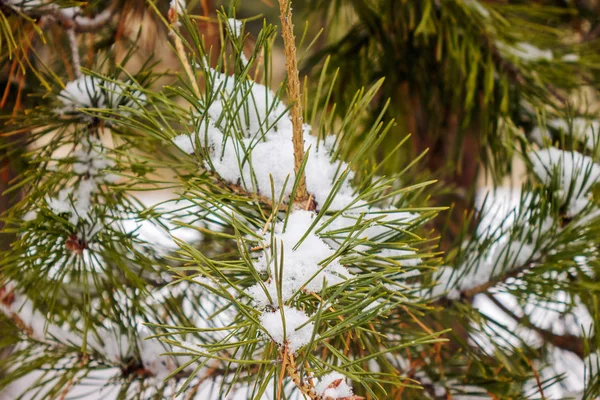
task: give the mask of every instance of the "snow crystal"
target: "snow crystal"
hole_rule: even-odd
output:
[[[314,213],[307,211],[299,210],[290,214],[285,233],[283,229],[283,222],[277,223],[275,227],[274,245],[277,246],[278,262],[283,251],[283,275],[279,277],[279,282],[275,282],[275,260],[271,259],[272,248],[267,248],[254,265],[259,272],[268,272],[272,278],[264,283],[266,293],[260,283],[250,287],[247,291],[257,305],[263,307],[270,305],[273,306],[278,304],[277,285],[281,285],[283,302],[289,300],[296,292],[302,288],[312,292],[320,292],[325,281],[329,287],[350,278],[352,274],[335,259],[324,267],[320,263],[333,255],[334,250],[312,231],[297,249],[292,249],[307,231],[313,221]],[[268,292],[271,302],[267,296]]]
[[[291,194],[295,174],[293,144],[292,145],[293,127],[286,108],[271,90],[265,86],[254,82],[239,82],[233,77],[213,71],[211,75],[215,89],[214,98],[206,108],[206,113],[195,135],[190,136],[188,142],[182,134],[172,140],[182,151],[191,154],[195,148],[197,136],[201,145],[207,148],[210,160],[205,160],[206,167],[214,171],[227,181],[243,186],[247,190],[271,197],[271,176],[273,180],[276,197],[283,191],[287,197]],[[340,171],[348,170],[348,164],[344,162],[335,162],[331,160],[331,140],[321,141],[317,147],[317,138],[309,134],[309,129],[305,127],[304,148],[310,151],[305,173],[308,191],[313,195],[318,204],[323,204],[331,191]],[[333,211],[342,209],[354,199],[354,192],[349,183],[354,175],[350,172],[330,207]],[[284,191],[284,182],[289,178]],[[243,157],[248,152],[250,157]]]
[[[543,50],[527,42],[520,42],[513,45],[500,42],[496,42],[497,47],[505,56],[509,56],[517,58],[525,62],[543,61],[551,61],[553,58],[553,54],[551,50]]]
[[[276,310],[272,312],[264,312],[260,318],[261,324],[273,340],[281,346],[287,346],[290,350],[294,352],[310,342],[314,327],[314,322],[308,322],[309,318],[303,311],[285,306],[283,308],[283,318],[286,318],[283,322],[281,310]]]
[[[332,372],[325,375],[320,378],[318,383],[315,388],[316,393],[327,399],[342,399],[352,397],[353,393],[352,387],[347,382],[347,378],[342,374],[338,372]]]
[[[585,207],[581,200],[589,200],[588,193],[592,186],[597,182],[600,177],[600,165],[596,164],[592,159],[577,152],[569,152],[553,148],[548,148],[539,151],[533,152],[529,155],[533,165],[534,172],[545,186],[551,184],[558,173],[558,195],[565,204],[569,200],[567,211],[568,215],[576,215],[578,211]]]

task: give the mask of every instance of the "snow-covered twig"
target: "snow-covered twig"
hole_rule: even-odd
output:
[[[73,68],[74,74],[77,79],[81,78],[81,65],[79,53],[79,47],[77,41],[77,37],[74,28],[67,28],[66,35],[68,39],[69,45],[71,52]]]
[[[4,0],[0,0],[0,2],[5,3],[12,8],[24,13],[34,15],[48,16],[54,19],[67,29],[72,29],[77,33],[93,32],[99,29],[105,25],[110,21],[117,10],[116,2],[112,2],[110,6],[92,18],[80,15],[80,7],[61,7],[57,4],[52,3],[44,4],[36,0],[24,1]]]

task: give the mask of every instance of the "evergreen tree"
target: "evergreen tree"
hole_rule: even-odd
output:
[[[230,3],[219,9],[208,0],[196,4],[129,1],[81,4],[66,1],[0,0],[1,131],[2,253],[0,260],[0,397],[11,399],[243,399],[447,399],[594,398],[599,397],[598,284],[598,127],[584,95],[596,94],[596,26],[594,2],[540,2],[533,5],[461,0],[435,1],[314,0],[305,4],[319,18],[325,16],[326,35],[314,38],[292,25],[301,17],[289,0],[278,0],[279,28],[269,18],[236,19],[238,10]],[[286,78],[280,86],[273,84],[273,57],[279,40],[284,47]],[[512,191],[499,186],[518,159],[523,163],[525,176]],[[475,181],[481,166],[498,189],[485,193]]]

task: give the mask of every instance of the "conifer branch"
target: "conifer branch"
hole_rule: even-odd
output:
[[[450,299],[446,296],[439,298],[435,303],[439,305],[444,305],[457,301],[472,300],[476,295],[485,293],[496,286],[505,282],[509,279],[517,276],[529,269],[536,263],[541,262],[540,260],[532,260],[525,264],[509,270],[502,274],[490,277],[488,281],[467,289],[461,290],[457,299]]]
[[[282,35],[284,43],[284,48],[286,60],[286,66],[288,78],[287,85],[289,101],[292,103],[291,112],[291,118],[293,126],[293,138],[295,169],[296,173],[299,171],[304,157],[303,122],[302,113],[302,102],[301,97],[299,75],[292,17],[291,4],[290,0],[279,0],[280,10],[280,18],[282,25]],[[296,199],[290,199],[291,204],[295,201],[304,201],[308,199],[308,194],[306,184],[305,173],[300,176],[296,195]],[[320,202],[324,199],[318,199]]]
[[[519,324],[525,327],[533,330],[537,333],[546,341],[557,347],[574,353],[582,359],[585,357],[584,350],[583,341],[581,337],[567,333],[567,334],[560,335],[556,334],[551,331],[541,328],[531,322],[527,316],[520,317],[507,307],[494,296],[490,294],[485,294],[495,305]]]

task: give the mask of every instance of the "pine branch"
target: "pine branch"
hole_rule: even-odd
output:
[[[582,338],[576,335],[568,334],[559,335],[545,329],[539,327],[531,322],[527,316],[520,317],[507,307],[494,296],[489,293],[485,295],[499,308],[519,324],[531,329],[538,333],[544,340],[561,349],[569,351],[584,359],[585,355],[584,346],[584,342]]]
[[[289,101],[292,103],[291,112],[291,118],[293,126],[293,137],[295,168],[296,173],[298,174],[302,164],[304,157],[303,122],[302,115],[302,101],[301,97],[299,75],[295,41],[292,18],[291,4],[291,0],[279,0],[280,10],[280,18],[282,25],[282,35],[284,43],[284,50],[286,58],[286,66],[288,77],[287,85]],[[309,197],[306,186],[306,180],[303,172],[299,180],[295,199],[290,199],[291,204],[297,201],[306,201]]]

